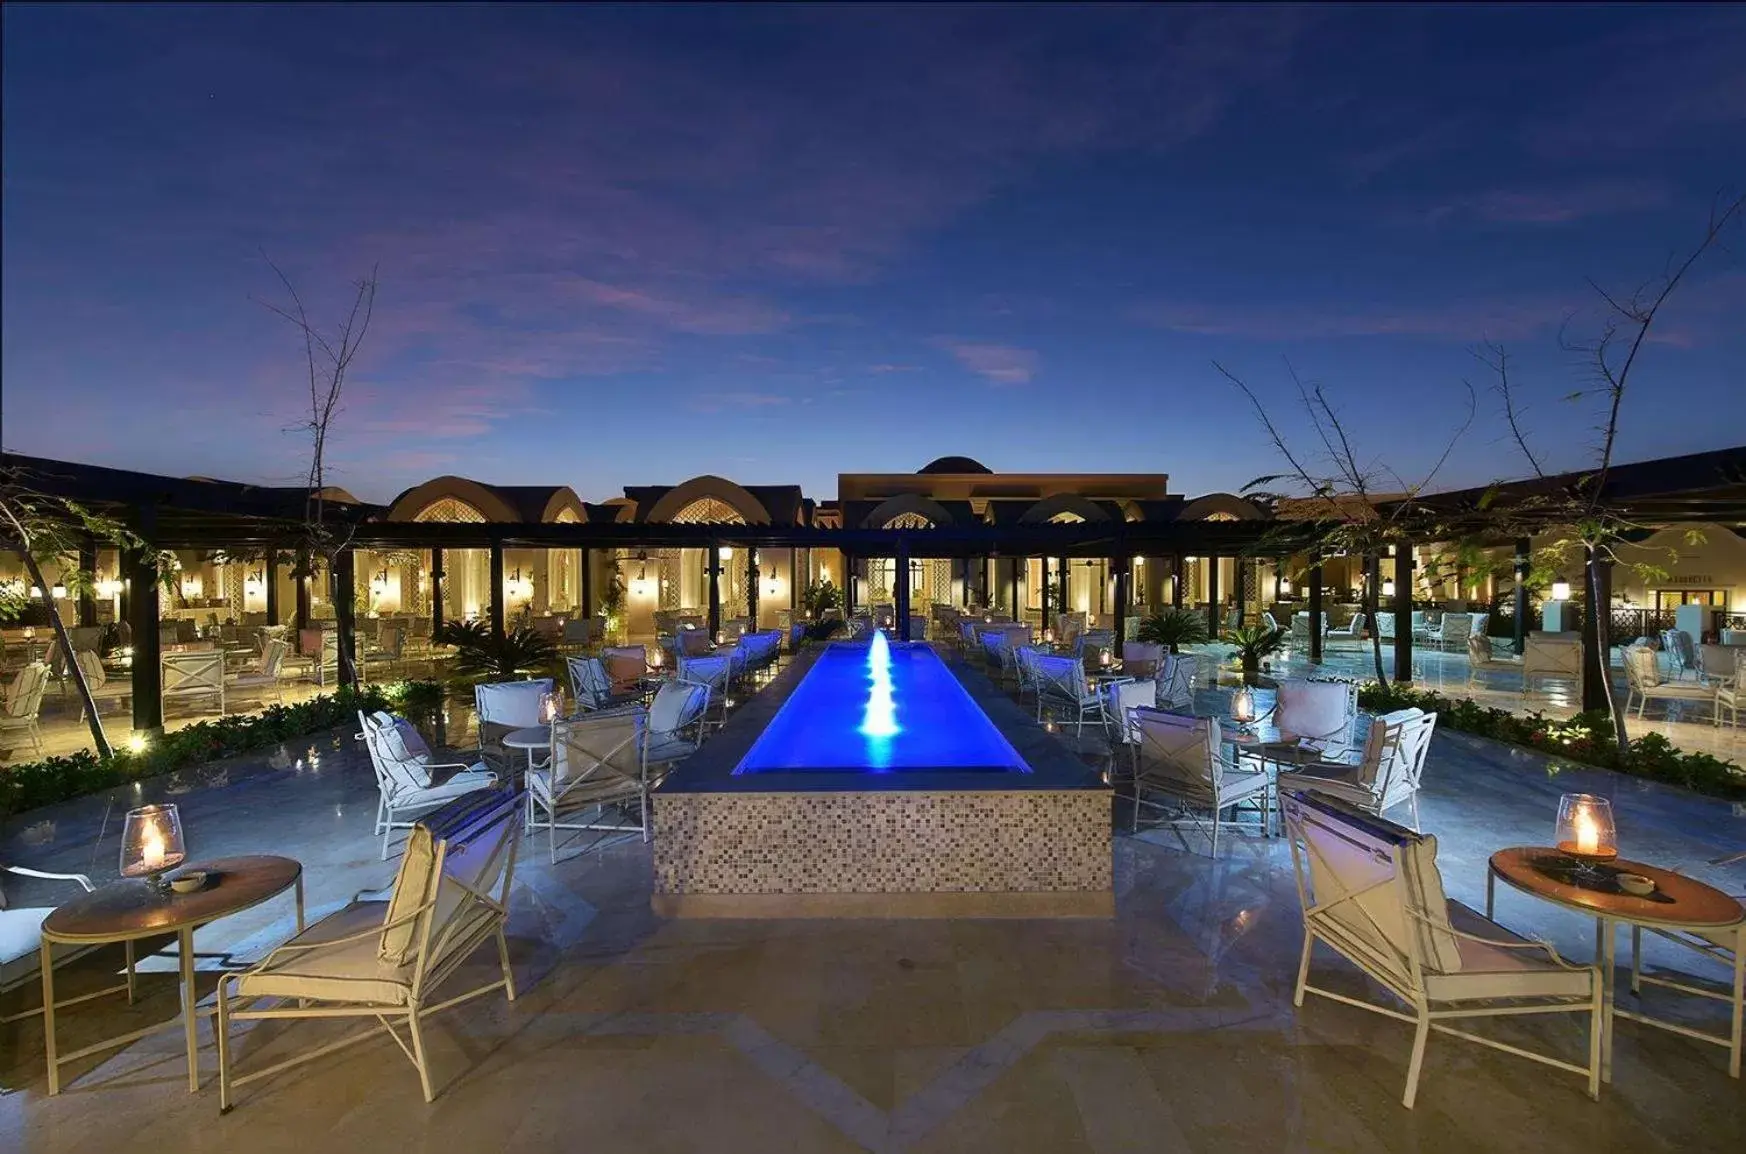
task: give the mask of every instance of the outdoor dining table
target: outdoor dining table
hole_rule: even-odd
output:
[[[1660,929],[1713,932],[1746,923],[1746,910],[1739,901],[1703,882],[1669,870],[1620,858],[1585,871],[1571,855],[1551,847],[1521,846],[1496,851],[1488,860],[1486,916],[1492,918],[1497,880],[1522,892],[1596,920],[1596,953],[1603,985],[1602,1080],[1611,1082],[1613,1018],[1621,1017],[1677,1033],[1729,1046],[1736,1055],[1741,1042],[1737,1032],[1728,1041],[1635,1011],[1619,1010],[1615,1005],[1616,931],[1619,924]],[[1624,872],[1651,878],[1656,888],[1646,896],[1624,892],[1617,879]],[[1737,1000],[1746,986],[1746,951],[1737,946],[1734,952],[1733,996]]]
[[[156,893],[143,880],[125,879],[112,882],[54,909],[42,923],[40,963],[43,987],[43,1012],[49,1095],[60,1093],[60,1067],[85,1056],[127,1043],[180,1022],[184,1025],[190,1093],[199,1089],[196,997],[193,938],[196,928],[260,904],[290,889],[295,889],[297,932],[305,928],[302,866],[296,860],[280,856],[258,855],[218,859],[179,867],[174,873],[205,872],[207,884],[191,893]],[[52,955],[55,944],[90,946],[123,942],[127,951],[126,988],[130,1004],[135,993],[134,941],[171,933],[176,934],[180,977],[180,1009],[178,1017],[84,1047],[66,1055],[58,1054]]]
[[[501,739],[501,744],[506,748],[526,750],[528,765],[530,774],[539,767],[535,756],[541,751],[550,752],[553,740],[553,732],[551,726],[539,726],[512,730]]]

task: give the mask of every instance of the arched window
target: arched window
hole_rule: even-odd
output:
[[[433,502],[420,511],[413,517],[413,521],[448,523],[481,523],[487,520],[483,513],[469,504],[452,497],[446,497]]]
[[[703,497],[689,503],[670,519],[673,524],[746,524],[745,519],[740,512],[722,500],[712,497]]]

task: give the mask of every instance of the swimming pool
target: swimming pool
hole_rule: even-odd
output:
[[[1030,773],[1029,767],[937,655],[925,645],[891,646],[880,633],[870,645],[835,643],[826,649],[734,770],[734,775],[785,772],[943,772]]]

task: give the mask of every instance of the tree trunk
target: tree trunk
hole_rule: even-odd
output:
[[[1381,688],[1387,690],[1389,682],[1384,672],[1380,632],[1376,627],[1373,614],[1371,622],[1372,627],[1369,631],[1371,635],[1374,665],[1377,679]],[[1395,625],[1396,629],[1401,628],[1401,624],[1398,620]]]
[[[106,735],[83,671],[79,666],[67,631],[55,607],[51,590],[36,560],[27,549],[18,549],[19,553],[48,613],[52,627],[59,642],[62,654],[83,705],[98,756],[103,759],[112,758],[114,750]]]
[[[1590,604],[1594,606],[1595,640],[1602,687],[1611,719],[1619,752],[1622,757],[1630,744],[1626,724],[1626,715],[1615,695],[1610,676],[1610,604],[1601,598],[1600,563],[1595,557],[1596,549],[1592,546],[1587,550],[1586,583]]]

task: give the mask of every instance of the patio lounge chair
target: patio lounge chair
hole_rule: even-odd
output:
[[[126,701],[131,698],[132,690],[130,680],[111,681],[98,656],[94,651],[81,649],[75,652],[75,660],[83,674],[87,688],[100,711],[106,701]]]
[[[1192,656],[1166,653],[1161,656],[1156,678],[1157,694],[1155,703],[1157,708],[1173,712],[1192,712],[1194,701],[1194,687],[1198,664]]]
[[[287,643],[281,640],[270,640],[254,672],[241,674],[229,679],[228,690],[241,697],[272,695],[276,701],[283,701],[282,682],[278,672],[288,649]]]
[[[1635,699],[1639,719],[1643,718],[1646,705],[1651,699],[1666,703],[1677,702],[1702,702],[1714,708],[1716,693],[1714,685],[1699,682],[1665,681],[1661,676],[1656,653],[1645,645],[1634,645],[1626,648],[1622,654],[1628,690],[1625,708],[1628,713]]]
[[[1162,644],[1134,641],[1130,640],[1123,643],[1122,649],[1123,671],[1129,675],[1138,678],[1151,679],[1156,673],[1163,655],[1163,648]]]
[[[1082,735],[1085,721],[1089,718],[1101,726],[1107,723],[1103,697],[1095,686],[1088,682],[1083,665],[1074,657],[1038,654],[1034,660],[1039,689],[1038,702],[1038,721],[1046,707],[1053,705],[1067,711],[1074,718],[1076,738]]]
[[[1223,818],[1224,811],[1247,802],[1259,807],[1262,831],[1267,834],[1270,782],[1266,772],[1246,772],[1224,752],[1218,719],[1189,717],[1139,707],[1128,714],[1137,732],[1134,764],[1132,829],[1137,831],[1141,806],[1185,811],[1196,826],[1209,829],[1212,856],[1217,857],[1220,828],[1232,824]],[[1147,800],[1147,792],[1164,795],[1169,801],[1162,803]],[[1195,810],[1209,810],[1209,821],[1202,824]]]
[[[644,752],[646,746],[647,714],[639,705],[616,710],[591,713],[554,723],[552,757],[545,766],[528,772],[524,825],[529,834],[543,828],[548,832],[549,859],[555,864],[558,831],[638,832],[647,841],[647,797],[649,789]],[[634,802],[638,805],[638,819],[635,825],[609,821],[605,809]]]
[[[415,1064],[426,1103],[435,1098],[422,1033],[424,1019],[437,1012],[501,989],[512,1003],[516,994],[504,931],[520,835],[519,798],[507,792],[457,799],[415,825],[387,901],[355,898],[243,971],[223,974],[217,986],[217,1033],[221,1112],[229,1112],[234,1088],[329,1053],[334,1049],[376,1036],[373,1028],[240,1077],[233,1075],[231,1023],[236,1020],[353,1017],[375,1019]],[[495,942],[498,965],[490,980],[439,1002],[434,996],[479,949]],[[404,1023],[410,1045],[395,1028]]]
[[[1416,709],[1405,709],[1373,718],[1362,750],[1354,757],[1313,762],[1278,774],[1277,792],[1280,797],[1293,790],[1311,790],[1337,797],[1378,817],[1401,803],[1409,803],[1415,830],[1419,824],[1417,797],[1437,715]]]
[[[1273,722],[1279,733],[1279,740],[1317,751],[1331,758],[1344,757],[1354,748],[1358,711],[1358,686],[1356,682],[1340,680],[1289,679],[1278,682]]]
[[[495,786],[498,779],[483,763],[435,763],[428,745],[410,722],[387,713],[358,713],[362,731],[357,737],[365,742],[378,783],[379,801],[374,832],[382,836],[381,860],[386,860],[393,829],[412,829],[413,818],[466,794]]]
[[[0,995],[33,983],[39,976],[41,957],[41,925],[55,907],[12,907],[7,904],[4,893],[0,891]],[[0,867],[0,872],[41,879],[74,883],[80,892],[91,893],[95,887],[86,875],[45,872],[11,865]],[[127,982],[56,1002],[56,1009],[114,993],[133,991],[134,942],[128,940],[126,947]],[[33,1008],[0,1016],[0,1025],[42,1014],[41,1004]],[[64,964],[87,950],[62,948],[55,958],[56,964]]]
[[[1688,675],[1695,679],[1701,677],[1701,668],[1697,649],[1690,634],[1680,629],[1669,629],[1661,632],[1662,648],[1669,656],[1670,672],[1674,680],[1683,679]]]
[[[678,680],[684,683],[702,686],[706,690],[705,717],[707,717],[709,705],[719,703],[715,720],[709,724],[719,726],[725,723],[726,711],[729,699],[729,682],[732,670],[730,658],[724,655],[682,657],[677,667]]]
[[[566,664],[574,698],[578,711],[585,712],[618,708],[624,705],[636,703],[641,698],[636,694],[620,694],[614,692],[604,662],[598,657],[581,656],[566,658]]]
[[[1417,834],[1335,798],[1308,792],[1282,792],[1282,805],[1304,920],[1304,940],[1293,1001],[1301,1009],[1306,992],[1411,1023],[1416,1027],[1402,1102],[1409,1110],[1414,1104],[1429,1032],[1434,1030],[1587,1076],[1589,1097],[1599,1098],[1603,1033],[1603,986],[1598,968],[1565,962],[1548,943],[1525,940],[1444,894],[1434,837]],[[1451,1019],[1544,1013],[1588,1014],[1588,1064],[1579,1065],[1445,1025]],[[1308,984],[1313,947],[1318,940],[1331,948],[1406,1005],[1407,1012]]]

